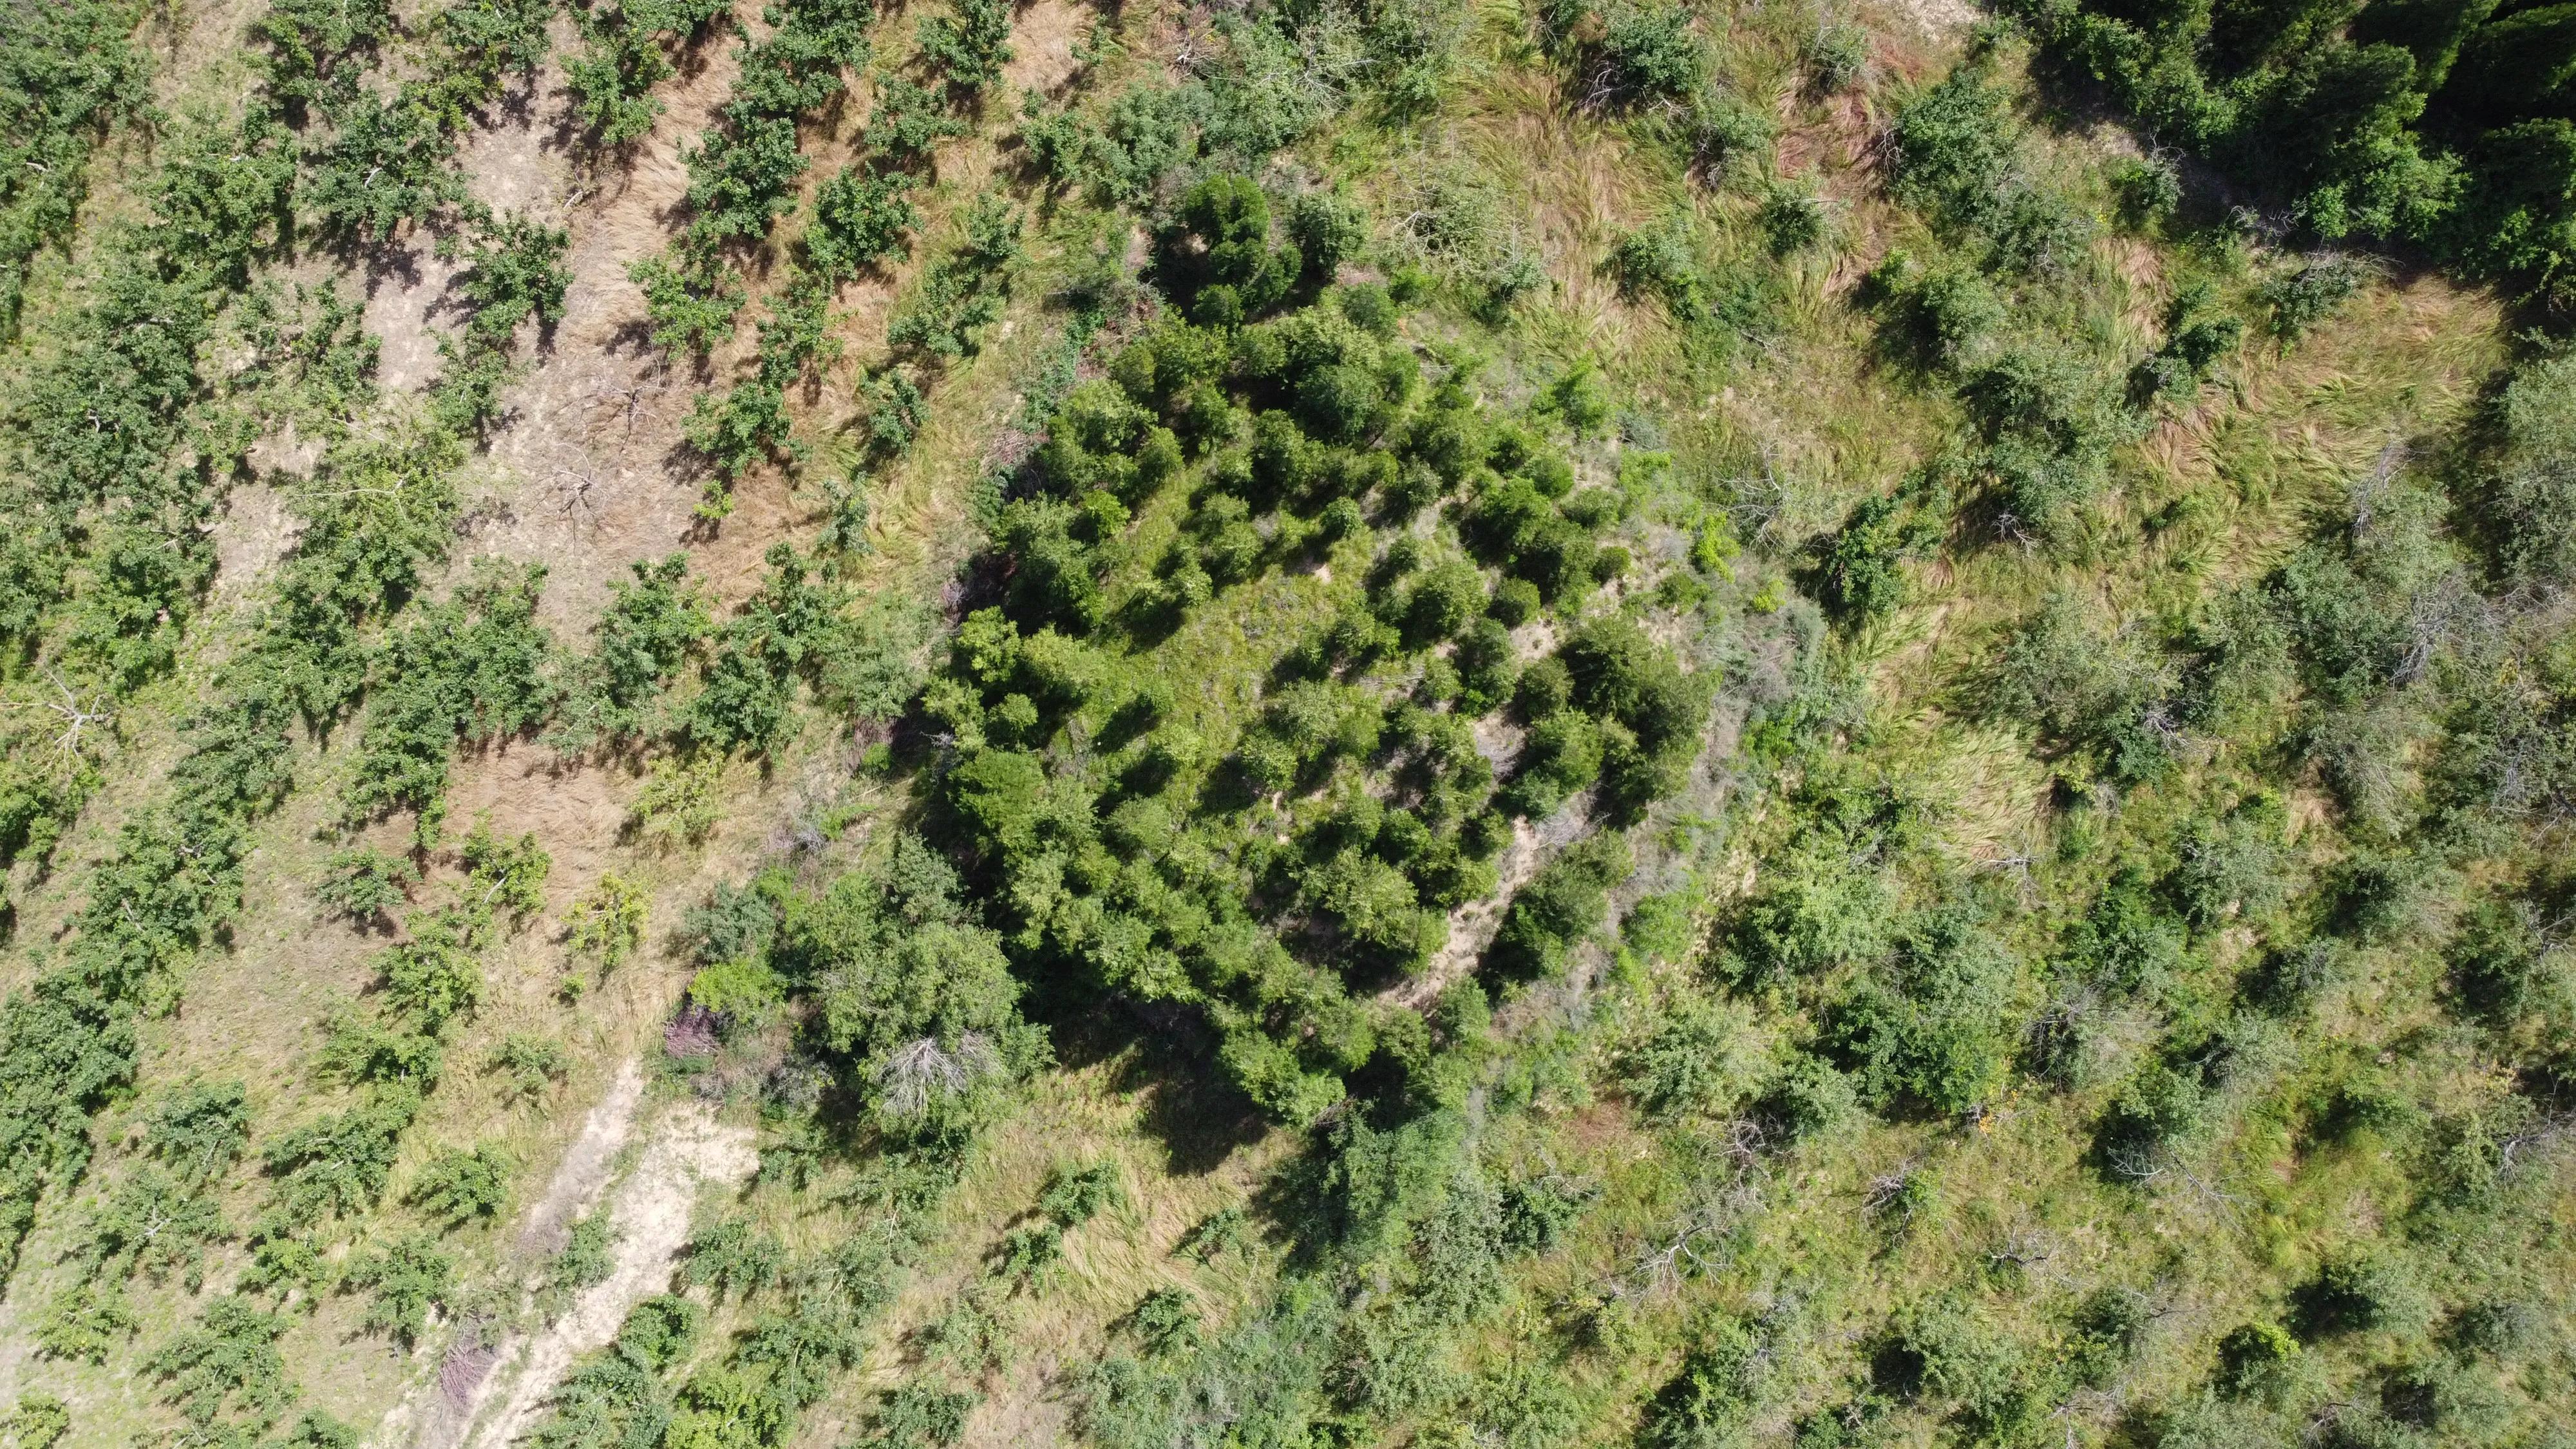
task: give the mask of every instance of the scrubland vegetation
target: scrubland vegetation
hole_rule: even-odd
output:
[[[1107,7],[993,0],[265,5],[243,13],[62,2],[3,37],[0,681],[7,991],[0,1015],[0,1434],[19,1447],[753,1449],[1066,1442],[1118,1446],[2558,1445],[2576,1438],[2568,1083],[2576,1068],[2576,381],[2561,260],[2576,201],[2567,7],[2400,1],[2162,6],[2004,0],[1989,11],[1623,0]],[[549,422],[613,397],[625,430]]]

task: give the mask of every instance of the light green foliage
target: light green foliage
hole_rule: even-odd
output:
[[[369,1298],[362,1322],[366,1329],[386,1335],[407,1349],[415,1345],[432,1306],[445,1307],[454,1287],[455,1260],[429,1236],[409,1236],[355,1256],[344,1271],[343,1282],[348,1289],[367,1291]]]
[[[306,1224],[363,1214],[374,1206],[387,1184],[398,1150],[398,1135],[409,1126],[420,1105],[417,1091],[397,1086],[381,1089],[357,1105],[281,1135],[263,1150],[262,1163],[271,1179],[272,1209],[287,1223]]]
[[[61,1292],[43,1310],[33,1334],[39,1351],[51,1359],[102,1364],[133,1335],[139,1324],[121,1291],[84,1281]]]
[[[380,958],[387,985],[387,994],[397,1011],[421,1032],[434,1034],[454,1016],[469,1012],[480,1002],[485,986],[479,956],[492,937],[490,913],[470,902],[413,914],[407,921],[408,939],[387,950]]]
[[[916,1381],[882,1393],[862,1444],[893,1449],[942,1449],[963,1439],[967,1416],[980,1401],[979,1395],[945,1390],[927,1382]]]
[[[704,840],[721,817],[719,793],[724,762],[721,756],[707,753],[677,758],[667,756],[656,760],[635,800],[630,818],[638,838],[649,847],[665,850]]]
[[[407,1202],[449,1230],[472,1222],[498,1218],[508,1201],[511,1164],[497,1147],[487,1144],[470,1149],[449,1149],[438,1154],[422,1167],[404,1196]]]
[[[511,1033],[495,1046],[486,1062],[486,1070],[501,1076],[505,1098],[531,1102],[542,1098],[568,1074],[572,1064],[570,1055],[556,1039],[525,1033]]]
[[[908,196],[919,184],[918,178],[905,171],[871,173],[852,166],[824,183],[816,195],[814,220],[803,236],[807,259],[819,275],[836,280],[855,276],[864,270],[903,256],[909,250],[911,234],[919,229],[922,217]]]
[[[39,1391],[28,1391],[20,1394],[16,1403],[5,1416],[0,1416],[0,1433],[14,1449],[53,1449],[70,1429],[71,1414],[61,1399]]]
[[[326,866],[327,874],[315,892],[325,906],[361,925],[388,920],[394,907],[408,900],[407,888],[419,881],[418,869],[407,859],[385,854],[370,847],[355,847],[333,853]]]
[[[1013,53],[1007,41],[1011,31],[1011,12],[1004,0],[951,0],[951,13],[925,16],[916,27],[920,53],[926,63],[943,76],[952,94],[975,92],[998,81]]]
[[[662,258],[647,258],[630,267],[630,277],[645,293],[652,344],[670,354],[685,350],[703,356],[715,343],[728,337],[746,297],[740,279],[730,271],[687,265],[676,267]]]
[[[747,1218],[726,1216],[692,1235],[680,1277],[689,1286],[707,1288],[719,1302],[727,1295],[746,1296],[777,1283],[784,1266],[784,1250],[776,1240],[760,1232]]]
[[[555,698],[548,670],[554,644],[534,620],[544,570],[491,564],[480,568],[454,599],[423,611],[423,617],[398,635],[373,673],[373,701],[359,743],[359,757],[341,795],[350,820],[372,819],[399,808],[415,813],[423,839],[433,839],[443,814],[450,755],[458,739],[487,740],[528,732],[545,718]]]
[[[558,1312],[573,1296],[608,1280],[614,1270],[614,1229],[607,1210],[596,1209],[571,1223],[564,1245],[547,1264],[544,1298]]]
[[[666,687],[702,652],[715,627],[700,585],[689,573],[687,554],[675,553],[658,561],[633,563],[631,580],[612,581],[610,601],[593,626],[591,651],[575,664],[553,737],[563,748],[578,749],[597,744],[619,746],[656,731],[662,722],[658,708]]]
[[[846,874],[819,895],[791,897],[772,954],[787,975],[805,982],[820,1008],[821,1040],[852,1063],[881,1119],[893,1130],[931,1134],[954,1131],[991,1108],[994,1090],[1035,1066],[1043,1047],[1014,1009],[1021,987],[1011,976],[998,936],[974,924],[956,899],[955,873],[917,837],[902,836],[882,872]]]
[[[959,238],[930,265],[899,307],[886,335],[890,347],[931,360],[954,362],[979,350],[985,329],[998,320],[1007,294],[1011,269],[1020,257],[1021,218],[1002,197],[986,193],[967,209]]]
[[[295,1398],[277,1342],[289,1326],[285,1318],[262,1311],[244,1296],[229,1295],[210,1302],[194,1326],[183,1330],[144,1361],[144,1371],[159,1385],[161,1397],[174,1406],[195,1432],[210,1436],[240,1425],[255,1433],[274,1421]]]
[[[610,871],[574,901],[567,918],[567,941],[573,951],[596,959],[604,969],[618,966],[633,956],[643,943],[647,899],[641,887]]]
[[[206,1250],[231,1235],[218,1204],[203,1188],[148,1165],[133,1169],[91,1209],[85,1242],[74,1255],[108,1283],[139,1272],[161,1283],[175,1274],[193,1290],[203,1280]]]
[[[1944,1114],[1966,1114],[1987,1103],[2003,1086],[2017,1042],[2017,962],[1977,921],[1950,911],[1912,923],[1898,936],[1889,980],[1864,980],[1830,1008],[1827,1038],[1850,1065],[1864,1098],[1881,1107],[1911,1106]]]
[[[627,146],[646,135],[663,107],[650,88],[675,72],[668,50],[693,40],[722,11],[707,0],[612,0],[579,8],[574,17],[585,47],[564,61],[567,82],[577,99],[578,113],[595,145],[612,150]]]
[[[551,856],[540,847],[533,832],[512,840],[493,833],[488,816],[481,816],[458,849],[459,861],[468,874],[464,890],[476,908],[523,920],[543,905],[543,884],[551,869]]]
[[[1747,1096],[1766,1073],[1762,1044],[1745,1013],[1715,1003],[1683,999],[1660,1011],[1652,1027],[1623,1054],[1616,1069],[1621,1086],[1650,1117],[1666,1119],[1695,1115],[1724,1115]]]
[[[1068,1229],[1078,1227],[1106,1211],[1124,1207],[1128,1201],[1115,1164],[1103,1162],[1080,1167],[1060,1167],[1053,1171],[1040,1195],[1038,1209]]]

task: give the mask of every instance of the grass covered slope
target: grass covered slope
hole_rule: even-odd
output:
[[[632,4],[160,17],[166,133],[143,145],[124,69],[86,110],[12,121],[13,145],[97,153],[68,268],[37,254],[0,391],[27,519],[8,690],[9,999],[0,1012],[0,1188],[16,1257],[0,1309],[0,1390],[13,1443],[759,1449],[872,1445],[2555,1444],[2570,1436],[2567,813],[2576,790],[2576,361],[2474,279],[2286,242],[2382,222],[2228,195],[2067,99],[2069,46],[2199,75],[2212,157],[2350,151],[2289,113],[2393,23],[2375,7],[2305,16],[2307,52],[2225,8],[2186,16],[1611,4],[864,8],[801,0],[753,14]],[[41,27],[8,43],[30,74],[63,44]],[[2465,46],[2540,15],[2455,16]],[[124,413],[62,402],[112,374]]]

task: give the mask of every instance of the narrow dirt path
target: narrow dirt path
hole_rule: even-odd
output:
[[[374,1442],[427,1449],[504,1449],[536,1423],[546,1401],[581,1357],[609,1343],[635,1303],[667,1288],[698,1201],[705,1190],[738,1188],[758,1166],[752,1131],[718,1122],[707,1104],[691,1101],[673,1105],[655,1127],[631,1170],[609,1196],[613,1267],[608,1278],[581,1294],[571,1308],[533,1333],[519,1334],[481,1351],[459,1351],[390,1416]],[[640,1065],[629,1059],[597,1105],[518,1235],[517,1254],[531,1272],[562,1245],[570,1224],[606,1192],[634,1131],[644,1085]]]

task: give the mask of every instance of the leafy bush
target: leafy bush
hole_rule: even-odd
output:
[[[632,807],[630,822],[639,840],[650,847],[667,850],[704,841],[721,818],[721,787],[724,762],[723,757],[711,753],[656,760]]]
[[[1625,876],[1632,862],[1625,843],[1613,834],[1595,834],[1561,852],[1514,895],[1488,954],[1488,962],[1507,976],[1524,979],[1550,978],[1563,974],[1569,950],[1600,924],[1609,887]]]
[[[272,1181],[272,1204],[287,1221],[300,1223],[362,1214],[374,1206],[388,1181],[398,1150],[398,1135],[409,1126],[419,1107],[417,1092],[398,1087],[382,1090],[347,1110],[283,1134],[262,1151],[262,1166]]]
[[[342,1280],[347,1288],[368,1291],[370,1300],[362,1320],[366,1329],[389,1336],[408,1349],[416,1345],[432,1306],[445,1307],[454,1289],[455,1262],[430,1236],[414,1236],[397,1239],[383,1247],[357,1255],[350,1261]]]
[[[972,93],[1001,79],[1003,66],[1014,56],[1008,42],[1011,29],[1011,8],[1007,0],[952,0],[952,14],[924,16],[917,28],[919,51],[925,62],[944,77],[952,93]]]
[[[567,918],[568,943],[575,952],[596,958],[604,969],[613,968],[630,958],[643,943],[647,901],[643,889],[612,872],[606,873],[573,904]]]
[[[1820,25],[1801,45],[1801,58],[1807,70],[1811,85],[1820,93],[1832,94],[1847,90],[1861,79],[1868,65],[1870,37],[1860,27],[1846,23],[1826,23]]]
[[[872,173],[853,167],[842,170],[817,191],[814,219],[802,238],[808,261],[819,276],[836,281],[852,277],[868,267],[905,255],[922,218],[907,194],[919,185],[918,179],[906,171]]]
[[[738,115],[729,126],[708,133],[700,145],[681,154],[692,175],[686,198],[691,214],[687,243],[702,255],[735,241],[757,241],[765,237],[774,218],[792,206],[792,191],[807,165],[796,146],[796,127],[792,115]]]
[[[2293,1305],[2301,1335],[2308,1338],[2363,1331],[2404,1331],[2420,1325],[2430,1312],[2428,1303],[2412,1272],[2401,1260],[2383,1253],[2363,1253],[2330,1258],[2293,1294]]]
[[[1620,1057],[1618,1068],[1621,1085],[1650,1117],[1667,1119],[1691,1115],[1726,1115],[1753,1090],[1764,1074],[1763,1046],[1743,1011],[1690,997],[1674,1001],[1647,1033]]]
[[[370,710],[358,743],[358,762],[342,793],[347,819],[364,821],[401,808],[415,812],[423,843],[433,839],[444,813],[450,754],[459,739],[486,741],[527,732],[548,716],[555,698],[549,674],[553,643],[534,618],[545,570],[488,563],[479,567],[453,599],[422,611],[420,619],[397,635],[374,675]]]
[[[644,292],[653,345],[669,353],[683,349],[702,357],[715,343],[729,337],[746,296],[738,277],[729,271],[699,266],[674,267],[661,258],[647,258],[632,265],[628,276]]]
[[[779,1282],[785,1268],[785,1248],[775,1239],[759,1231],[747,1217],[725,1217],[691,1235],[679,1277],[690,1287],[706,1287],[719,1303],[726,1295],[749,1296]]]
[[[2264,281],[2257,294],[2268,310],[2268,329],[2284,348],[2297,344],[2313,329],[2334,315],[2368,276],[2365,265],[2353,257],[2328,252],[2306,260],[2294,269]]]
[[[422,1168],[404,1198],[443,1227],[451,1229],[477,1219],[497,1219],[508,1199],[509,1162],[496,1147],[485,1145],[470,1149],[451,1149],[437,1155]]]
[[[657,720],[653,707],[662,692],[704,648],[715,628],[703,591],[689,573],[687,554],[675,553],[660,560],[632,562],[630,580],[611,580],[609,602],[592,626],[592,650],[573,665],[552,738],[561,747],[579,749],[594,743],[622,744],[651,729]]]
[[[1126,1196],[1114,1164],[1102,1162],[1078,1168],[1060,1167],[1052,1171],[1039,1199],[1039,1209],[1067,1229],[1078,1227],[1105,1211],[1125,1206]]]
[[[388,920],[392,907],[407,900],[407,888],[420,880],[417,868],[408,859],[386,855],[368,846],[334,852],[326,864],[326,876],[315,894],[329,908],[358,924]]]
[[[2299,1345],[2287,1330],[2274,1324],[2253,1321],[2233,1329],[2220,1340],[2217,1385],[2221,1392],[2235,1398],[2270,1397],[2284,1386],[2300,1353]]]
[[[781,384],[756,376],[739,381],[723,393],[701,392],[682,426],[688,445],[704,458],[716,479],[699,511],[702,516],[717,520],[731,511],[730,487],[741,475],[775,459],[802,460],[805,446],[794,439]]]
[[[52,1449],[68,1433],[71,1420],[69,1410],[62,1400],[46,1393],[30,1390],[20,1394],[14,1406],[0,1420],[0,1432],[15,1449]]]
[[[536,1100],[566,1077],[572,1064],[569,1055],[560,1043],[550,1038],[515,1032],[505,1037],[488,1056],[485,1068],[504,1077],[504,1096],[523,1101]]]
[[[83,1361],[100,1366],[134,1334],[140,1324],[120,1292],[84,1281],[58,1294],[35,1325],[33,1336],[40,1354],[56,1361]]]
[[[235,1293],[210,1302],[193,1327],[184,1329],[144,1361],[143,1370],[161,1385],[161,1394],[197,1432],[220,1432],[245,1423],[255,1431],[272,1421],[295,1397],[276,1343],[290,1325],[283,1317],[260,1310],[250,1300]]]
[[[1953,911],[1911,922],[1899,936],[1890,979],[1865,978],[1827,1012],[1827,1039],[1854,1075],[1864,1097],[1881,1106],[1905,1106],[1952,1116],[1977,1111],[2001,1088],[2020,1037],[2014,1022],[2019,971],[2010,953],[1978,924]]]
[[[1630,0],[1611,9],[1589,60],[1587,103],[1594,105],[1628,107],[1682,102],[1700,89],[1708,63],[1687,7],[1648,0]]]
[[[1757,1406],[1763,1371],[1763,1345],[1744,1325],[1729,1316],[1713,1315],[1698,1328],[1679,1368],[1648,1404],[1641,1442],[1656,1449],[1694,1449],[1700,1445],[1721,1442],[1742,1430]]]
[[[888,340],[891,347],[949,361],[970,356],[980,348],[981,331],[999,318],[1008,287],[1010,271],[1020,257],[1020,217],[998,196],[987,194],[967,208],[962,235],[953,249],[930,265],[889,326]]]
[[[928,1382],[916,1381],[879,1394],[879,1405],[869,1420],[867,1444],[893,1449],[943,1449],[962,1440],[967,1417],[980,1401],[978,1395],[941,1389]]]
[[[1813,591],[1820,602],[1841,621],[1852,624],[1868,623],[1892,613],[1902,600],[1904,585],[1900,562],[1927,553],[1937,541],[1936,527],[1920,517],[1905,517],[1896,499],[1875,495],[1854,506],[1837,531],[1817,543],[1811,578]]]

